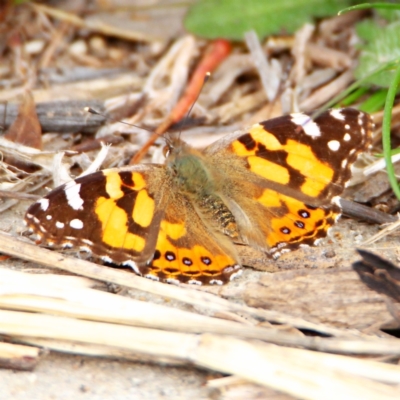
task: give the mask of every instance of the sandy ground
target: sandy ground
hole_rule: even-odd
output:
[[[222,376],[214,373],[193,368],[164,366],[153,364],[142,364],[136,362],[65,354],[53,352],[44,352],[33,372],[0,370],[0,400],[46,400],[83,399],[87,400],[132,399],[144,400],[149,399],[212,399],[210,391],[206,386],[207,380]],[[328,238],[319,250],[323,252],[330,248],[338,252],[346,250],[357,258],[354,249],[360,242],[378,231],[378,227],[349,220],[341,220],[335,228],[334,241]],[[1,230],[17,235],[23,230],[22,219],[28,203],[24,202],[1,215],[0,226]],[[380,242],[373,246],[378,253],[398,263],[397,243],[399,238],[392,237],[390,241]],[[39,266],[12,258],[1,262],[0,267],[31,271]],[[252,280],[256,282],[264,277],[264,273],[247,267],[240,281]],[[320,267],[324,258],[309,259],[309,267],[302,261],[299,253],[291,253],[303,269],[313,269],[314,265]],[[140,293],[129,293],[133,297],[140,296],[142,300],[162,302],[166,299]],[[283,259],[272,263],[277,271],[282,271],[291,264]],[[339,265],[351,266],[350,258],[338,257]],[[235,291],[235,284],[223,288],[229,298],[229,290]],[[328,258],[325,263],[336,265],[334,259]]]
[[[33,372],[28,372],[5,370],[0,370],[0,400],[63,400],[77,399],[94,400],[111,399],[115,400],[130,399],[150,400],[161,399],[208,399],[208,391],[205,387],[207,372],[194,369],[170,367],[113,360],[93,358],[56,353],[51,352],[43,357]]]

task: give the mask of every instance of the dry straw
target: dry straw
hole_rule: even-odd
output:
[[[259,310],[234,304],[211,294],[150,281],[122,271],[101,267],[87,261],[67,257],[58,253],[39,248],[1,232],[0,251],[48,266],[54,266],[86,277],[58,275],[31,274],[0,268],[0,332],[14,340],[50,349],[82,354],[175,364],[191,364],[229,374],[299,397],[309,399],[336,398],[350,395],[354,398],[373,399],[393,399],[399,396],[400,372],[399,366],[341,355],[312,351],[308,349],[333,352],[362,354],[400,355],[400,344],[394,339],[382,339],[337,329],[332,338],[308,337],[208,316],[148,302],[140,301],[92,288],[95,283],[91,278],[111,282],[199,306],[212,311],[235,313],[239,310],[260,318]],[[317,328],[324,330],[323,324],[315,324]],[[299,319],[300,325],[307,323]]]

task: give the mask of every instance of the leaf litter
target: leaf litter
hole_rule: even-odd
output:
[[[330,394],[352,394],[361,398],[398,398],[400,341],[383,329],[389,322],[398,330],[384,294],[365,287],[350,265],[360,258],[353,250],[378,231],[380,227],[343,218],[321,247],[297,250],[273,261],[251,249],[242,246],[239,251],[248,267],[241,279],[221,288],[178,287],[151,282],[136,276],[34,246],[23,237],[22,216],[30,202],[20,198],[26,193],[43,194],[52,187],[93,169],[126,166],[149,140],[153,132],[181,131],[183,139],[200,148],[235,130],[243,129],[255,122],[293,111],[317,109],[353,82],[357,55],[354,23],[365,14],[358,12],[324,20],[317,25],[306,24],[293,35],[277,35],[260,42],[255,34],[247,34],[246,44],[233,44],[205,85],[184,126],[171,117],[201,59],[213,43],[184,33],[183,29],[167,29],[157,36],[160,11],[157,4],[152,9],[156,16],[133,10],[133,21],[146,15],[146,25],[121,24],[121,3],[108,9],[86,10],[84,4],[74,11],[61,1],[57,8],[34,4],[26,4],[10,9],[3,23],[8,34],[2,58],[0,99],[8,105],[3,107],[5,135],[0,140],[1,161],[0,190],[16,194],[15,198],[1,197],[1,252],[14,256],[0,261],[0,328],[7,348],[0,347],[0,360],[7,354],[5,367],[32,370],[41,361],[38,349],[126,360],[205,368],[231,376],[209,380],[208,389],[196,393],[225,400],[246,393],[246,398],[328,398]],[[364,173],[372,163],[372,158],[365,155],[357,166],[356,185],[343,196],[350,200],[366,186],[370,178]],[[370,247],[396,264],[400,259],[396,238],[390,235]],[[162,162],[163,138],[156,136],[143,161]],[[130,289],[108,294],[105,282]],[[178,115],[185,116],[194,97],[192,91]],[[363,203],[369,205],[375,193],[363,195]],[[91,107],[102,114],[84,113],[84,107]],[[23,28],[24,35],[17,34],[11,26]],[[392,198],[387,185],[381,192]],[[173,16],[182,23],[181,11]],[[36,112],[31,106],[30,97],[36,105]],[[26,356],[36,361],[27,364]],[[170,12],[170,2],[163,5]],[[69,275],[56,274],[60,269]],[[120,118],[134,126],[121,123]],[[394,201],[390,211],[397,209]]]

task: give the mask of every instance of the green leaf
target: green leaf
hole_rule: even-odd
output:
[[[203,0],[196,3],[190,8],[185,20],[185,26],[187,30],[199,36],[210,39],[223,38],[237,40],[243,40],[244,33],[250,30],[255,30],[260,38],[281,32],[293,33],[306,22],[311,22],[313,17],[322,17],[336,14],[341,9],[350,4],[348,0],[281,0],[277,1],[259,0]]]
[[[398,21],[385,27],[371,27],[371,34],[367,34],[365,29],[363,35],[361,36],[368,37],[369,41],[362,49],[359,61],[359,65],[355,72],[356,79],[361,79],[366,76],[378,66],[400,58],[400,47],[399,43],[400,33],[400,22]],[[383,87],[388,87],[393,79],[394,73],[394,69],[390,69],[373,76],[367,82]]]
[[[368,19],[358,23],[356,26],[356,32],[358,36],[359,37],[367,42],[374,40],[374,39],[378,33],[382,31],[382,26],[376,23],[376,21]]]
[[[400,4],[390,4],[394,7],[390,8],[386,8],[382,9],[383,8],[377,8],[377,11],[380,16],[390,22],[392,22],[400,20]]]

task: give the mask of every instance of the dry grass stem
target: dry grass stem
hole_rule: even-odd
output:
[[[375,235],[371,237],[367,240],[362,243],[361,246],[367,246],[378,241],[394,232],[399,229],[400,225],[400,220],[397,221],[392,223],[388,225],[382,230]]]
[[[52,268],[58,268],[79,275],[116,284],[127,287],[170,298],[217,312],[238,312],[248,314],[253,317],[296,326],[300,328],[314,330],[325,334],[346,338],[363,336],[357,331],[346,331],[321,324],[310,322],[300,318],[290,316],[283,313],[255,308],[233,303],[212,294],[182,287],[167,285],[142,278],[131,273],[111,268],[106,268],[87,261],[68,257],[59,253],[44,249],[22,241],[3,232],[0,232],[0,252],[34,262]],[[302,338],[303,343],[309,346],[320,346],[320,343],[309,338]],[[284,339],[289,340],[292,344],[299,345],[299,338],[290,337]],[[278,340],[283,340],[283,336],[280,332]]]
[[[308,55],[312,61],[321,66],[328,67],[333,69],[337,71],[343,71],[343,70],[351,67],[353,61],[351,57],[347,54],[343,52],[313,43],[307,43],[307,51]]]
[[[363,173],[366,177],[374,174],[379,171],[384,170],[386,167],[386,161],[382,158],[377,160],[363,170]],[[397,163],[400,159],[400,154],[395,154],[391,156],[391,157],[393,164]]]
[[[212,75],[209,81],[209,84],[205,85],[204,89],[199,97],[199,102],[205,110],[212,111],[211,108],[214,104],[221,100],[222,96],[227,93],[229,89],[233,87],[237,78],[245,73],[252,71],[254,67],[252,64],[252,57],[248,54],[231,54],[225,59],[219,67]]]
[[[164,113],[169,113],[178,100],[186,85],[189,72],[189,65],[197,50],[197,46],[193,37],[189,35],[177,41],[173,45],[152,70],[149,75],[143,88],[144,95],[150,99],[150,104],[146,105],[148,109],[160,111],[164,111]],[[169,82],[167,86],[162,83],[165,79]]]
[[[311,39],[313,33],[315,28],[312,24],[305,24],[300,30],[296,32],[294,45],[291,51],[294,58],[294,64],[291,70],[290,75],[290,82],[295,91],[295,103],[298,108],[298,98],[301,94],[302,90],[301,82],[305,77],[308,69],[309,61],[308,54],[306,51],[307,45]],[[296,108],[295,110],[288,110],[291,111],[300,111]]]
[[[355,398],[376,399],[389,399],[400,395],[399,389],[387,384],[400,383],[400,367],[366,360],[353,359],[345,356],[331,355],[267,344],[247,342],[227,336],[208,334],[197,335],[180,333],[86,321],[73,320],[68,318],[9,311],[0,311],[0,331],[6,335],[29,336],[65,340],[113,347],[130,351],[137,354],[144,354],[157,357],[166,357],[191,362],[201,367],[206,367],[221,372],[234,374],[247,380],[298,396],[311,399],[336,398],[338,394],[352,394]]]
[[[271,102],[276,98],[282,77],[282,71],[281,64],[276,60],[272,59],[268,60],[263,50],[258,37],[255,31],[250,31],[245,34],[246,43],[252,57],[252,60],[260,77],[267,100]]]
[[[299,350],[264,344],[247,343],[233,338],[228,338],[223,342],[213,335],[202,335],[202,352],[198,353],[198,363],[209,368],[215,368],[218,364],[218,370],[235,375],[260,384],[291,394],[296,397],[311,399],[335,399],[339,397],[350,396],[354,398],[372,399],[381,398],[392,399],[400,395],[400,389],[364,378],[379,371],[374,371],[369,361],[366,368],[361,370],[355,369],[348,373],[349,358],[345,357],[339,361],[339,356],[333,356],[337,363],[332,365],[331,355],[327,355],[327,359],[313,358],[316,353],[307,351],[307,358],[299,357]],[[391,377],[398,382],[399,366],[388,366],[393,367]],[[386,376],[386,372],[380,371],[380,376]],[[361,365],[364,361],[356,360]],[[377,368],[382,364],[375,363]]]
[[[47,295],[54,300],[35,298],[31,295],[39,296],[41,290],[39,285],[27,284],[24,295],[13,299],[2,298],[3,307],[56,313],[62,315],[128,324],[134,323],[138,325],[194,332],[202,332],[207,331],[232,334],[250,338],[258,338],[281,344],[292,345],[333,352],[369,354],[400,354],[400,347],[395,340],[382,340],[364,335],[359,341],[349,332],[316,324],[308,323],[302,319],[280,315],[281,319],[293,322],[320,330],[335,332],[344,339],[325,339],[299,336],[277,330],[245,326],[234,322],[185,313],[181,311],[135,301],[104,293],[88,290],[81,292],[77,287],[73,290],[59,289],[55,291],[46,287]],[[10,254],[23,253],[25,258],[49,266],[55,265],[59,268],[97,279],[103,280],[168,297],[217,311],[246,311],[259,316],[263,315],[279,319],[279,313],[268,312],[234,304],[209,294],[150,281],[125,272],[101,267],[83,260],[71,259],[70,264],[65,256],[24,243],[18,242],[7,235],[1,233],[2,243],[0,251]],[[64,295],[73,303],[64,302],[59,298]],[[39,249],[40,259],[31,256]],[[13,243],[14,250],[7,246],[7,241]],[[23,278],[20,284],[24,287]],[[77,300],[80,304],[77,310]]]
[[[76,26],[76,27],[89,29],[94,32],[100,33],[106,36],[110,36],[132,41],[136,41],[153,42],[162,41],[162,38],[153,36],[139,32],[132,31],[128,31],[124,29],[118,29],[117,27],[106,24],[101,21],[97,21],[93,20],[89,21],[82,19],[71,13],[41,4],[30,4],[36,11],[41,12],[60,20]]]
[[[92,357],[104,357],[143,363],[147,362],[165,364],[171,366],[176,366],[187,365],[187,362],[170,357],[149,355],[134,353],[128,350],[104,345],[97,345],[86,343],[82,343],[65,340],[46,339],[42,338],[22,336],[13,336],[13,341],[32,346],[36,346],[47,350],[51,350],[64,353],[84,355]]]
[[[328,84],[319,89],[316,90],[307,98],[300,103],[300,109],[306,111],[311,111],[316,109],[321,106],[347,87],[354,79],[352,70],[347,70],[333,80]]]

